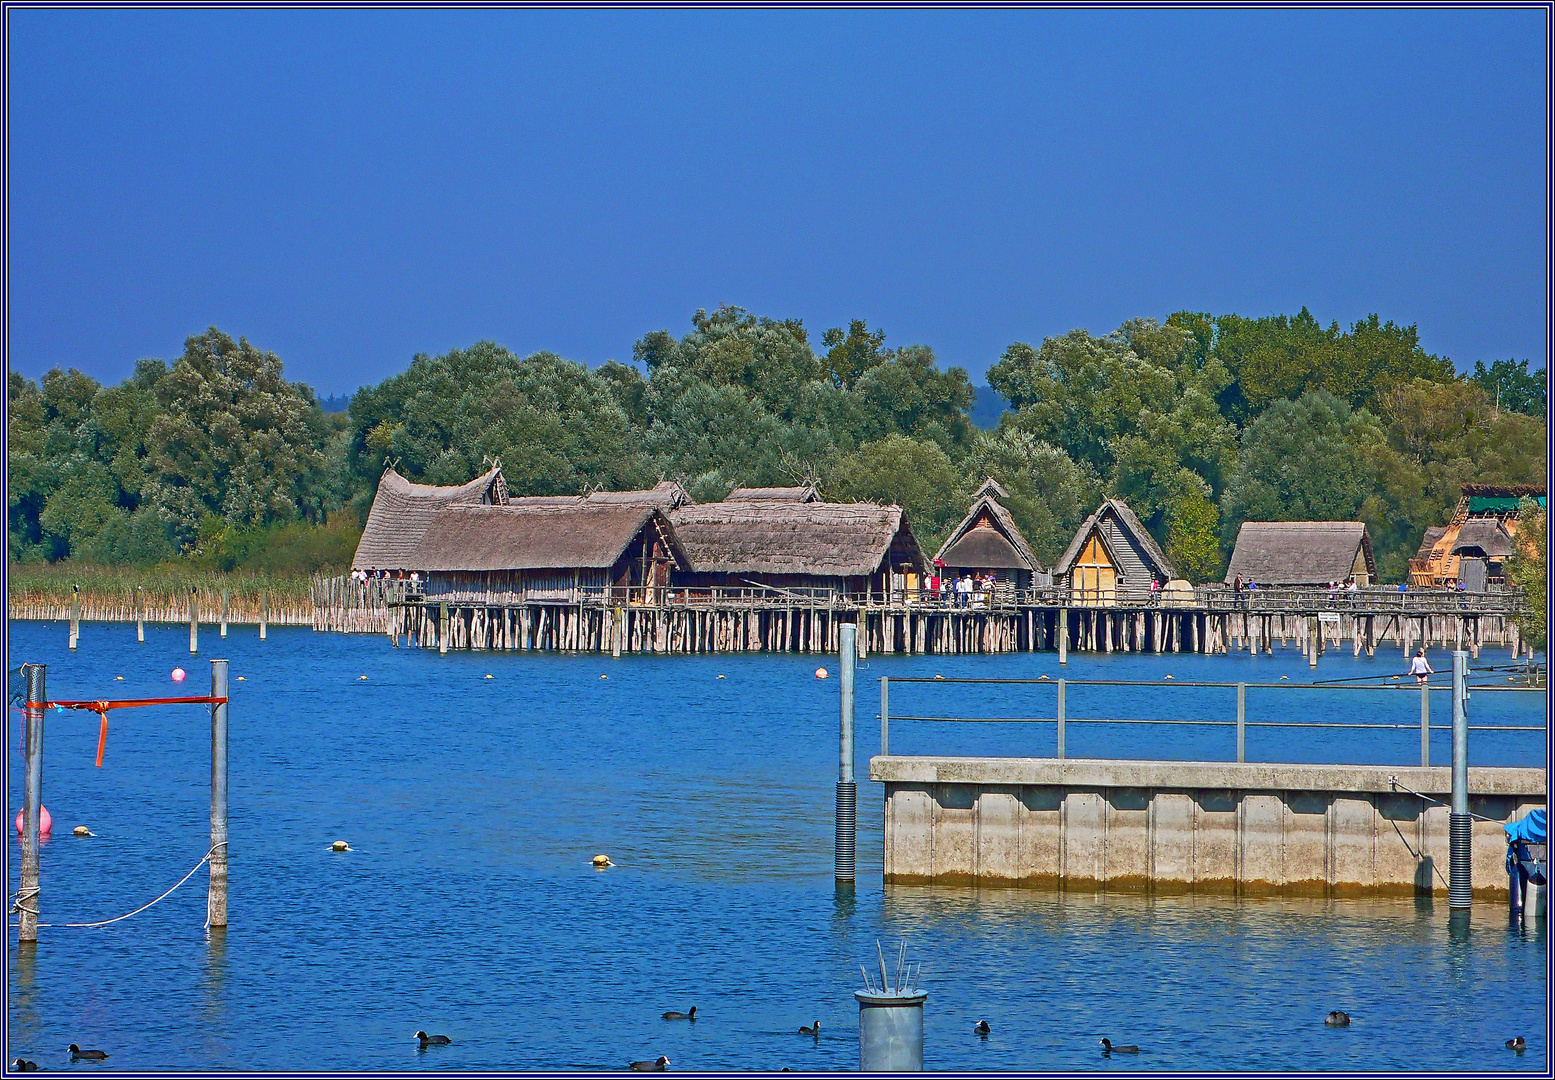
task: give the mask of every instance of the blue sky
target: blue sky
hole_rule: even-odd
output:
[[[9,10],[9,364],[32,377],[57,364],[117,382],[140,356],[177,356],[184,338],[213,324],[280,354],[290,375],[336,394],[400,371],[413,356],[492,338],[521,353],[544,348],[590,364],[629,357],[633,340],[652,328],[686,333],[692,312],[727,302],[820,330],[863,317],[894,345],[922,342],[978,378],[1008,343],[1185,309],[1258,315],[1309,307],[1320,320],[1347,323],[1370,313],[1419,327],[1425,346],[1460,363],[1547,354],[1546,31],[1544,11],[598,11],[31,11]]]

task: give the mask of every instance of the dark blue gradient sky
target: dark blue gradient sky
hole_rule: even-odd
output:
[[[1544,11],[419,12],[255,11],[29,11],[9,10],[9,363],[28,375],[69,364],[115,382],[142,356],[176,356],[184,337],[213,324],[282,355],[290,375],[336,394],[401,370],[412,356],[492,338],[521,353],[544,348],[590,364],[629,356],[634,339],[655,327],[685,333],[693,310],[728,302],[820,329],[864,317],[895,345],[922,341],[978,378],[1008,343],[1185,308],[1256,315],[1300,309],[1346,324],[1369,313],[1419,326],[1424,345],[1459,362],[1528,356],[1539,367],[1547,351],[1547,29]]]

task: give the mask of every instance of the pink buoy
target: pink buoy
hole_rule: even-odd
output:
[[[49,834],[52,826],[52,818],[46,807],[40,806],[39,825],[40,836]],[[16,831],[20,835],[24,833],[24,810],[19,810],[15,820]]]
[[[185,680],[186,676],[185,670],[181,668],[175,668],[171,673],[171,677],[174,682],[181,682]]]

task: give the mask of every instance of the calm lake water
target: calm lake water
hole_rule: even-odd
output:
[[[10,623],[10,663],[47,662],[51,697],[86,698],[208,693],[210,657],[231,659],[231,929],[211,941],[203,930],[205,872],[144,914],[103,929],[45,929],[35,958],[9,951],[8,1056],[36,1057],[46,1068],[325,1070],[610,1069],[665,1053],[675,1069],[856,1069],[858,964],[904,940],[929,989],[925,1065],[956,1070],[1545,1070],[1548,943],[1543,927],[1510,931],[1502,905],[1477,906],[1467,927],[1450,927],[1445,902],[1251,900],[881,887],[879,786],[860,784],[859,886],[840,896],[830,878],[838,683],[811,674],[836,658],[756,655],[694,658],[457,654],[392,648],[384,638],[234,626],[226,640],[202,628],[200,659],[188,656],[186,628],[149,626],[142,646],[129,625],[84,624],[80,652],[68,654],[64,624]],[[44,922],[88,922],[129,912],[179,879],[208,848],[209,722],[203,706],[113,712],[103,768],[95,769],[96,715],[48,714],[43,796],[56,828],[41,854]],[[1066,678],[1309,681],[1303,656],[1294,648],[1269,657],[1071,656]],[[1419,763],[1418,727],[1394,731],[1250,729],[1249,760]],[[871,659],[860,667],[858,769],[877,747],[875,679],[882,675],[1058,677],[1054,655]],[[1364,692],[1248,691],[1248,719],[1345,719],[1418,725],[1420,695],[1411,688]],[[1231,759],[1233,729],[1072,726],[1069,755]],[[1234,690],[1072,688],[1069,715],[1234,718]],[[900,724],[892,727],[893,752],[1051,753],[1053,725]],[[894,687],[893,713],[1051,716],[1051,688]],[[1474,764],[1544,764],[1542,734],[1473,732]],[[1474,723],[1543,724],[1543,695],[1477,693],[1470,704]],[[1317,672],[1325,680],[1398,672],[1401,658],[1388,652],[1369,661],[1331,653]],[[20,713],[8,709],[8,818],[21,804]],[[69,1042],[110,1051],[106,1066],[69,1065]],[[1101,1059],[1099,1037],[1142,1045],[1138,1059]],[[417,1050],[415,1029],[450,1034],[453,1045]],[[696,1004],[696,1024],[663,1022],[658,1013]],[[1323,1027],[1331,1008],[1351,1013],[1350,1029]],[[15,892],[20,846],[12,836],[8,882]],[[1450,761],[1446,732],[1432,744],[1433,762]],[[1521,1058],[1501,1048],[1516,1033],[1530,1044]],[[602,851],[619,865],[600,873],[588,861]],[[1448,695],[1437,694],[1432,709],[1447,723]],[[986,1041],[970,1031],[980,1017],[993,1025]],[[818,1041],[793,1033],[819,1018]],[[181,687],[168,681],[175,665],[192,673]]]

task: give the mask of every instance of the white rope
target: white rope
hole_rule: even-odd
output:
[[[1427,802],[1440,806],[1448,806],[1449,804],[1413,790],[1399,782],[1396,776],[1388,776],[1392,785]],[[1497,820],[1470,812],[1468,816],[1476,820],[1499,825],[1504,823]]]
[[[39,927],[87,928],[104,926],[124,920],[145,910],[169,896],[192,877],[197,870],[208,861],[217,849],[225,846],[225,842],[216,844],[179,881],[165,892],[151,901],[128,913],[111,919],[94,922],[58,924],[38,924]],[[39,892],[36,888],[24,895],[19,892],[13,902],[12,912],[26,910],[35,915],[36,911],[19,907],[23,900],[36,898]],[[209,929],[209,910],[207,911],[206,928]]]

